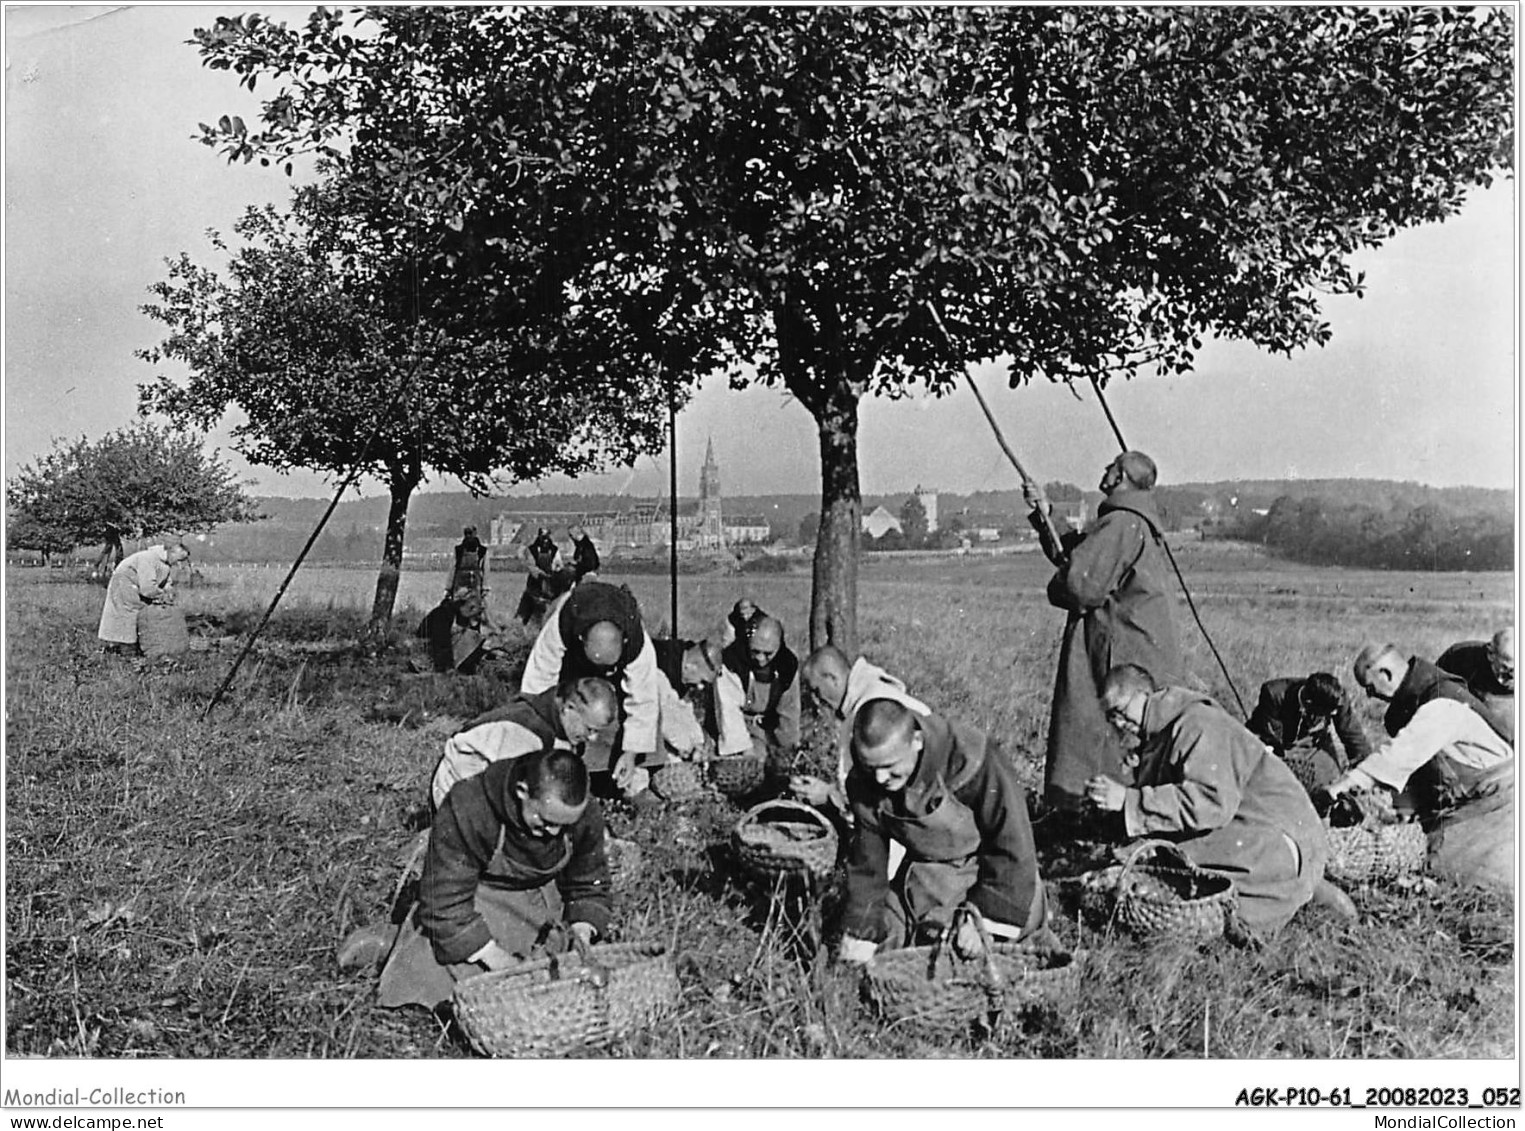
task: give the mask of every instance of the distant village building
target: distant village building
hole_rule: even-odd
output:
[[[489,541],[489,546],[505,546],[514,541],[515,537],[525,524],[514,516],[500,515],[491,519],[489,525],[490,536]]]
[[[1011,521],[1003,514],[988,512],[971,512],[966,507],[961,516],[967,537],[982,543],[1000,541],[1002,529]]]
[[[559,512],[553,513],[516,511],[493,520],[493,544],[531,541],[539,526],[550,527],[553,537],[565,541],[569,525],[581,524],[602,553],[613,548],[642,549],[668,546],[672,539],[672,514],[668,500],[634,500],[621,511]],[[765,542],[772,536],[768,520],[758,516],[743,516],[729,520],[724,517],[720,471],[710,439],[700,477],[698,500],[677,503],[677,545],[680,550],[719,550],[735,544]]]
[[[862,533],[877,538],[883,537],[885,533],[892,530],[898,533],[903,533],[902,525],[896,516],[880,505],[870,514],[863,516],[861,524]]]
[[[913,495],[921,503],[926,519],[926,533],[930,535],[936,532],[938,528],[938,492],[925,490],[918,484],[914,490]]]
[[[764,516],[743,516],[726,520],[723,528],[727,545],[767,542],[771,536],[771,526]]]
[[[1082,499],[1072,501],[1056,502],[1052,504],[1052,512],[1056,520],[1067,522],[1072,529],[1078,532],[1086,528],[1088,521],[1088,510],[1086,502]]]

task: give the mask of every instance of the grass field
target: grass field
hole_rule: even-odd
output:
[[[229,667],[237,641],[202,641],[179,670],[159,673],[98,654],[94,634],[103,591],[38,570],[11,570],[6,581],[6,1042],[11,1054],[130,1057],[453,1057],[465,1055],[424,1012],[377,1010],[368,977],[336,971],[333,948],[353,926],[386,917],[403,853],[422,821],[428,772],[451,725],[501,696],[514,678],[409,676],[396,650],[376,655],[351,645],[370,605],[373,574],[320,568],[300,575],[225,704],[204,720],[201,712]],[[1353,927],[1311,908],[1263,949],[1143,947],[1063,919],[1060,934],[1091,952],[1092,964],[1072,1007],[1031,1010],[992,1038],[944,1043],[878,1024],[861,1004],[852,973],[796,956],[765,895],[732,876],[721,847],[739,811],[717,797],[650,817],[611,809],[610,828],[644,847],[642,883],[618,899],[617,926],[623,938],[659,938],[678,952],[684,999],[675,1022],[612,1051],[617,1055],[676,1057],[1512,1057],[1514,916],[1510,901],[1430,880],[1352,892],[1364,921]],[[861,649],[942,710],[999,734],[1026,782],[1037,782],[1062,616],[1043,601],[1044,563],[1032,554],[997,558],[865,559],[861,585]],[[1512,576],[1373,573],[1285,566],[1244,548],[1207,544],[1178,551],[1207,624],[1246,699],[1268,677],[1332,669],[1349,683],[1348,662],[1365,639],[1383,639],[1431,657],[1453,640],[1482,637],[1512,618]],[[743,592],[783,620],[798,645],[809,597],[809,574],[683,577],[680,632],[705,632]],[[231,630],[251,626],[283,575],[277,570],[221,571],[181,596],[187,612],[217,615]],[[404,575],[395,639],[438,597],[443,576]],[[1225,704],[1233,701],[1182,605],[1182,632],[1195,673]],[[666,578],[629,577],[653,628],[667,625]],[[513,575],[494,578],[490,609],[508,622],[521,584]],[[827,734],[816,727],[807,757],[825,766]]]

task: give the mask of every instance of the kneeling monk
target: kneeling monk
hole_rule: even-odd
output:
[[[890,699],[873,699],[861,705],[854,719],[847,796],[854,817],[840,955],[845,962],[870,961],[877,947],[896,948],[934,938],[948,925],[957,907],[967,901],[980,911],[993,938],[1021,939],[1046,928],[1047,904],[1038,870],[1025,793],[1001,750],[982,733],[932,714],[921,715]],[[954,942],[961,955],[977,954],[981,945],[976,925],[965,920]],[[890,842],[904,846],[905,858],[893,877],[889,873]]]
[[[1324,829],[1308,795],[1289,767],[1254,735],[1209,698],[1183,688],[1158,688],[1148,672],[1134,664],[1113,668],[1103,681],[1102,709],[1136,764],[1131,787],[1103,774],[1087,782],[1087,798],[1104,811],[1120,812],[1128,837],[1156,837],[1174,842],[1197,867],[1229,875],[1238,889],[1241,916],[1249,927],[1269,932],[1286,923],[1320,888],[1329,851]],[[1342,904],[1332,892],[1319,897]]]
[[[378,997],[385,1008],[417,1003],[433,1009],[450,1000],[456,980],[520,962],[551,927],[565,920],[571,932],[590,942],[606,930],[611,916],[610,879],[605,853],[603,816],[598,801],[589,796],[585,763],[572,751],[554,750],[492,763],[482,773],[455,784],[434,817],[417,900],[382,971]]]

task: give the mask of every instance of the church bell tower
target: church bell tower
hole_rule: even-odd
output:
[[[699,511],[699,540],[702,545],[713,547],[724,547],[724,531],[721,510],[721,491],[719,469],[713,450],[713,437],[708,440],[705,461],[701,469]]]

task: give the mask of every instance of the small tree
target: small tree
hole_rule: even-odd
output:
[[[56,553],[94,540],[104,543],[98,566],[112,567],[123,555],[122,538],[204,531],[219,523],[250,521],[260,518],[254,501],[244,494],[233,472],[220,461],[218,451],[205,452],[203,436],[142,421],[94,441],[86,439],[56,443],[52,451],[18,471],[6,486],[8,542],[13,546]]]
[[[899,514],[905,546],[913,549],[922,548],[927,541],[928,529],[928,521],[924,507],[919,498],[913,495],[906,498],[899,510]]]
[[[290,213],[251,207],[233,228],[243,245],[236,250],[211,232],[212,247],[228,259],[222,272],[197,265],[186,253],[168,262],[169,278],[150,288],[159,301],[142,309],[172,332],[159,346],[138,355],[151,363],[181,361],[191,372],[187,381],[166,374],[141,389],[142,404],[179,422],[210,426],[236,407],[244,418],[232,430],[239,449],[253,463],[278,468],[310,468],[341,478],[355,470],[385,482],[391,500],[371,616],[373,626],[387,621],[395,604],[411,497],[431,471],[457,476],[474,494],[490,491],[500,473],[516,480],[557,472],[574,475],[661,445],[664,400],[659,386],[640,377],[627,384],[571,349],[558,349],[555,336],[504,330],[480,335],[431,311],[431,289],[383,219],[355,206],[348,185],[331,181],[296,192]]]

